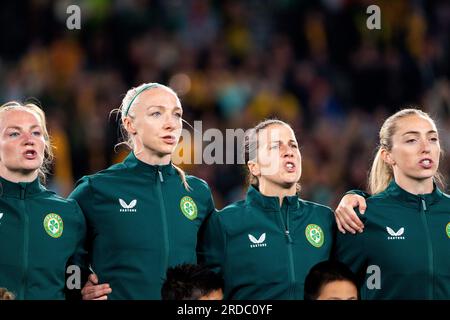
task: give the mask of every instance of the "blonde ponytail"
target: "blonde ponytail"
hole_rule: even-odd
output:
[[[376,194],[381,192],[385,190],[393,178],[393,173],[391,167],[383,160],[381,155],[382,151],[382,147],[379,147],[376,154],[370,171],[369,178],[369,182],[368,189],[371,194]]]
[[[187,191],[191,191],[192,189],[188,183],[186,179],[186,175],[184,171],[176,165],[172,164],[172,165],[178,173],[181,179],[184,186]]]

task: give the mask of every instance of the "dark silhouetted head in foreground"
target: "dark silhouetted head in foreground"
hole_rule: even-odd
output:
[[[223,279],[217,274],[204,266],[192,264],[183,264],[174,267],[168,268],[165,281],[164,282],[161,290],[162,300],[223,300]]]
[[[354,273],[343,263],[336,261],[323,261],[312,267],[305,280],[304,293],[304,300],[359,300],[358,286],[358,282]]]

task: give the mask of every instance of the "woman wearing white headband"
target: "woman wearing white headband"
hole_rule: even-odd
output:
[[[160,299],[161,288],[167,268],[182,263],[197,263],[197,237],[200,228],[207,217],[215,208],[209,187],[206,182],[196,177],[187,175],[172,163],[171,159],[181,134],[182,126],[182,107],[179,99],[174,91],[168,87],[157,83],[149,83],[129,90],[126,95],[119,110],[121,114],[121,128],[124,135],[124,141],[132,150],[125,160],[93,175],[83,177],[78,183],[76,188],[70,196],[79,203],[87,219],[91,270],[95,271],[82,291],[83,299]]]

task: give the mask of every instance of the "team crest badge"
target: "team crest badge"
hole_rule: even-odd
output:
[[[45,230],[48,235],[54,238],[58,238],[62,235],[63,231],[63,221],[61,217],[57,214],[53,213],[50,213],[45,216],[43,224]]]
[[[446,233],[449,238],[450,238],[450,221],[446,226]]]
[[[305,231],[305,235],[307,239],[310,244],[317,248],[319,248],[323,245],[324,241],[324,234],[320,226],[314,224],[310,224],[306,227]]]
[[[186,196],[181,199],[180,204],[180,208],[182,212],[188,219],[193,220],[197,217],[198,212],[197,207],[195,203],[191,197],[187,196]]]

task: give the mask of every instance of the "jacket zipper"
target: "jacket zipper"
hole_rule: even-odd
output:
[[[434,264],[433,259],[434,261],[433,252],[433,248],[428,225],[426,215],[427,208],[425,200],[423,198],[419,198],[421,199],[421,215],[422,221],[425,231],[428,253],[428,265],[429,275],[431,280],[428,287],[428,298],[432,300],[433,299],[434,285]]]
[[[163,248],[164,252],[163,265],[163,272],[164,274],[168,267],[169,253],[169,241],[168,232],[167,217],[165,205],[162,190],[162,184],[164,181],[162,173],[158,167],[158,174],[159,180],[157,177],[157,187],[159,199],[161,215],[163,230],[163,235],[164,241]]]
[[[24,243],[23,248],[23,268],[22,283],[21,290],[19,295],[20,299],[26,299],[25,294],[26,289],[27,285],[28,265],[29,238],[29,219],[28,215],[26,211],[25,198],[25,190],[21,185],[20,194],[20,204],[21,210],[24,215],[24,228],[23,239]]]
[[[280,207],[279,215],[285,236],[286,236],[288,253],[289,265],[289,274],[290,282],[289,291],[291,297],[295,299],[295,291],[294,293],[295,285],[295,280],[296,282],[294,263],[293,256],[293,252],[292,245],[293,241],[289,230],[289,207],[287,207],[286,221],[286,225],[283,220],[281,208]]]

